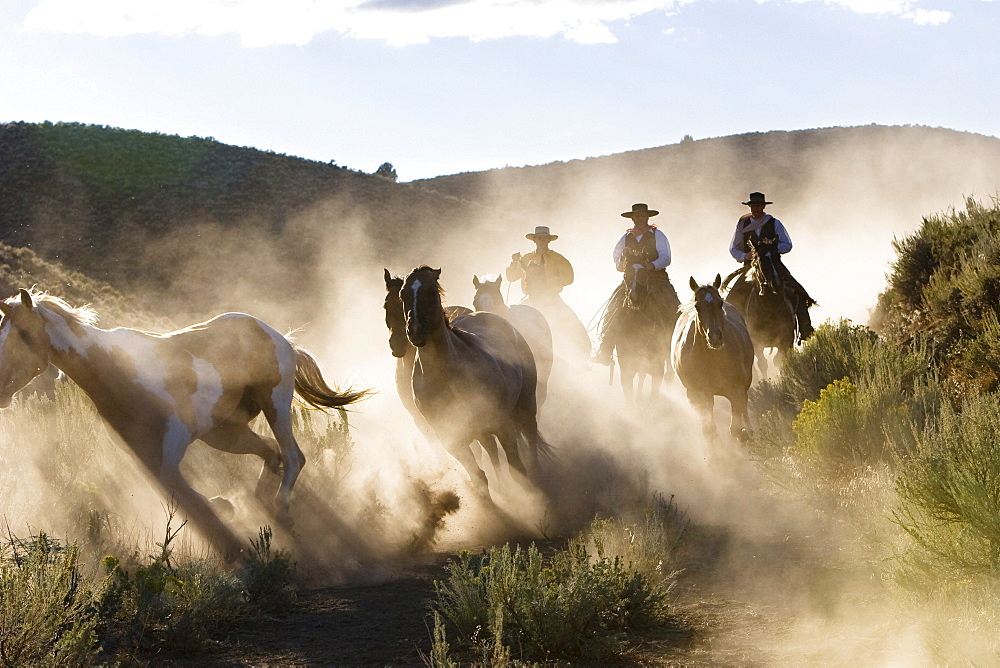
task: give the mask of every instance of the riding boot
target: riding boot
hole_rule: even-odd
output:
[[[598,351],[591,360],[594,363],[608,366],[612,364],[613,360],[613,352],[616,345],[616,341],[617,319],[612,319],[605,327],[601,334],[601,340]]]
[[[800,296],[798,297],[795,312],[795,316],[797,324],[798,338],[800,342],[804,341],[814,333],[814,329],[812,325],[808,311],[808,301]]]

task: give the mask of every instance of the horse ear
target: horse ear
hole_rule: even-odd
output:
[[[502,277],[497,277],[495,281],[492,282],[499,288],[502,282]]]
[[[691,276],[689,284],[691,289],[696,292],[698,289],[698,284],[694,278],[695,277]]]
[[[440,276],[441,272],[441,271],[440,267],[439,269],[435,269],[431,271],[436,281]]]
[[[392,276],[388,270],[384,268],[384,279],[386,284],[386,288],[389,289]]]
[[[20,298],[23,305],[29,309],[32,309],[34,306],[30,293],[25,289],[21,288],[19,292]]]
[[[480,280],[479,282],[478,276],[474,275],[473,278],[473,284],[476,289],[479,289],[481,285]]]
[[[12,307],[3,300],[0,300],[0,312],[4,315],[10,315],[13,309]]]
[[[717,274],[713,284],[716,289],[719,289],[722,283],[721,274]]]

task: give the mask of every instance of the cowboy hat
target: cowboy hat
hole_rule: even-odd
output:
[[[771,204],[774,202],[766,201],[765,194],[758,192],[750,193],[748,201],[743,202],[744,205],[764,205]]]
[[[622,218],[623,217],[633,218],[636,214],[645,215],[651,217],[659,214],[658,211],[649,209],[647,204],[643,203],[634,203],[632,207],[631,211],[621,213]]]
[[[536,226],[534,232],[525,235],[526,239],[533,240],[537,238],[545,238],[551,241],[552,240],[558,239],[558,235],[552,235],[548,226]]]

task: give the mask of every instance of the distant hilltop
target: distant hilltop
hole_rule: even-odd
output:
[[[87,125],[11,123],[0,125],[0,240],[127,292],[154,288],[163,300],[192,308],[249,294],[264,301],[281,300],[284,291],[318,291],[317,271],[346,273],[357,264],[385,265],[398,272],[420,263],[447,264],[462,274],[502,268],[534,224],[549,224],[562,230],[567,243],[622,226],[616,214],[639,200],[668,212],[678,235],[683,232],[677,221],[699,221],[701,232],[712,232],[714,245],[724,245],[740,201],[752,189],[774,194],[783,210],[814,226],[843,215],[864,216],[875,225],[877,212],[891,210],[913,219],[951,205],[965,195],[992,196],[1000,184],[1000,139],[938,128],[869,126],[757,133],[698,140],[601,157],[445,176],[405,183],[339,166],[205,140]]]

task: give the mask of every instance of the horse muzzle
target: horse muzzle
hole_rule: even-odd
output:
[[[723,334],[721,330],[710,330],[706,332],[706,338],[709,348],[713,349],[713,350],[722,348],[725,342]]]
[[[406,335],[411,344],[417,347],[421,347],[425,345],[427,341],[427,335],[426,328],[421,325],[416,325],[412,323],[407,323]]]

